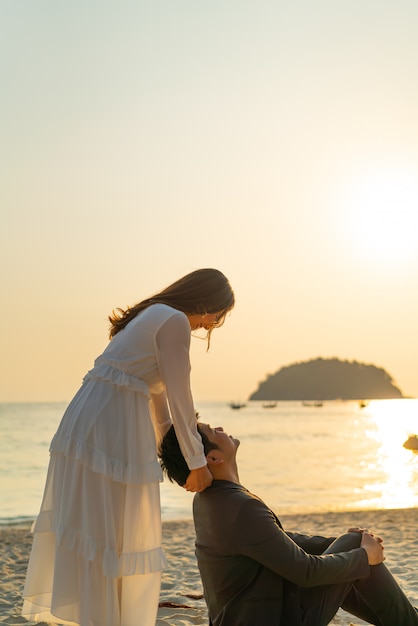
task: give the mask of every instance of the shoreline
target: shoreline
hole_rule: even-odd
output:
[[[407,512],[412,510],[417,512],[417,523],[418,521],[418,506],[410,506],[412,507],[383,508],[339,508],[323,510],[315,508],[306,507],[305,509],[300,507],[294,510],[290,509],[280,513],[278,510],[274,509],[280,520],[286,519],[293,520],[315,520],[315,518],[332,518],[340,516],[348,518],[358,518],[364,515],[372,516],[374,513],[380,515],[388,513]],[[36,518],[36,515],[24,515],[22,516],[0,517],[0,530],[18,528],[30,528]],[[173,524],[187,524],[192,522],[192,514],[190,510],[190,515],[184,516],[170,516],[162,518],[162,525],[169,527]]]
[[[418,535],[417,530],[418,508],[357,511],[345,511],[305,514],[278,514],[285,529],[310,534],[318,534],[326,536],[343,534],[349,526],[364,526],[383,537],[385,545],[386,563],[413,604],[418,605]],[[159,608],[156,626],[207,626],[208,621],[205,602],[202,597],[202,587],[194,554],[194,531],[192,519],[163,521],[163,545],[169,565],[163,573]],[[32,624],[20,616],[23,588],[32,539],[30,531],[31,521],[0,526],[0,578],[1,582],[0,623],[6,626],[16,626],[22,624]],[[364,622],[340,610],[330,624],[337,626],[364,626]]]

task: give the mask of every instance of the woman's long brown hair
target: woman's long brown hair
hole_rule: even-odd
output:
[[[218,269],[201,269],[190,273],[173,283],[160,292],[126,309],[116,308],[108,318],[111,324],[109,334],[111,339],[143,310],[155,303],[162,303],[170,306],[187,314],[219,313],[216,323],[208,332],[207,338],[209,347],[211,333],[213,328],[221,326],[224,322],[227,313],[233,308],[235,301],[233,292],[228,280]]]

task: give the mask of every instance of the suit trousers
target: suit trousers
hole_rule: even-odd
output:
[[[384,563],[370,567],[370,575],[366,578],[352,582],[308,588],[299,588],[299,596],[302,607],[302,626],[326,626],[332,619],[340,607],[349,613],[375,626],[418,626],[418,612],[411,604]],[[361,533],[348,533],[336,539],[323,554],[347,551],[360,547]]]

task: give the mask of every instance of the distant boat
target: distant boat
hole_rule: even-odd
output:
[[[277,406],[277,402],[273,401],[271,402],[266,402],[262,404],[262,407],[265,408],[275,408]]]
[[[362,399],[359,403],[359,408],[366,408],[368,406],[368,402],[367,402],[363,400]]]
[[[303,401],[302,404],[303,406],[308,407],[321,407],[323,406],[323,402],[321,401],[317,401],[311,402]]]
[[[415,435],[410,435],[403,445],[406,449],[408,449],[418,451],[418,435],[414,434]]]
[[[229,405],[231,409],[240,409],[246,407],[246,404],[244,403],[237,403],[231,402]]]

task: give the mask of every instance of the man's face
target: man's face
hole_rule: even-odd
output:
[[[226,456],[231,455],[235,455],[237,449],[240,444],[240,441],[224,432],[223,428],[219,426],[215,427],[211,427],[210,425],[199,422],[199,429],[204,433],[211,443],[214,443],[218,449],[222,451]]]

